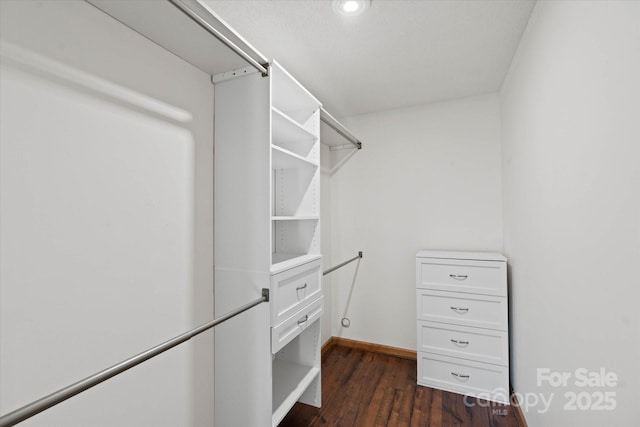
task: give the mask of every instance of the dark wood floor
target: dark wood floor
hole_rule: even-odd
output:
[[[512,407],[484,402],[482,406],[467,407],[464,403],[463,396],[416,385],[416,361],[333,345],[322,357],[322,409],[297,403],[278,427],[304,427],[327,426],[349,427],[353,426],[368,427],[388,426],[403,427],[448,427],[453,426],[476,427],[527,427],[518,421],[516,410]]]

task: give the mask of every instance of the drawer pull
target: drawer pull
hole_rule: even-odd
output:
[[[464,346],[469,345],[469,341],[463,341],[452,339],[450,341],[455,344],[462,346]]]
[[[467,313],[469,310],[469,308],[456,307],[452,306],[451,305],[450,309],[458,313]]]
[[[305,315],[302,319],[298,320],[297,323],[299,325],[304,323],[307,322],[308,318],[308,315]]]
[[[457,378],[461,380],[465,380],[469,378],[471,376],[467,375],[461,374],[455,372],[451,372],[451,376],[452,375]]]
[[[462,275],[450,274],[449,276],[454,279],[457,280],[461,280],[459,281],[466,280],[468,277],[468,275]]]
[[[306,289],[307,287],[307,283],[304,283],[304,285],[296,287],[296,291],[303,290],[301,289]]]

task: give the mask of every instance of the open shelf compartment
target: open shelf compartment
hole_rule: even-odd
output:
[[[315,136],[319,136],[319,112],[320,102],[275,61],[273,61],[270,71],[272,80],[272,106],[292,119],[310,132]]]
[[[321,403],[320,347],[320,320],[317,320],[273,356],[272,363],[272,426],[276,427],[297,401],[319,407]]]
[[[273,405],[272,426],[277,426],[284,417],[314,380],[318,379],[320,374],[320,367],[310,367],[297,364],[276,359],[273,363]]]
[[[317,161],[309,160],[295,153],[275,145],[272,145],[272,169],[286,169],[315,168],[319,167]]]
[[[287,261],[293,263],[295,259],[304,256],[309,255],[313,257],[320,256],[320,250],[319,246],[320,236],[320,225],[318,219],[310,219],[288,220],[272,220],[272,272],[277,268],[276,264]]]
[[[304,168],[300,169],[290,168],[284,169],[274,169],[272,180],[273,185],[272,192],[272,208],[271,213],[272,217],[319,218],[320,213],[319,184],[320,179],[319,168]]]
[[[305,127],[274,107],[272,110],[272,144],[278,146],[295,153],[303,157],[309,156],[318,140],[317,132],[313,133]],[[308,124],[306,125],[312,127]]]

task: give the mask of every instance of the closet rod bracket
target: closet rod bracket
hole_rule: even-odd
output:
[[[270,65],[268,62],[260,65],[262,65],[263,68],[264,66],[265,71],[261,73],[261,76],[264,77],[268,77],[270,73]]]
[[[339,145],[329,146],[329,150],[331,151],[335,151],[349,149],[353,150],[354,148],[354,144],[350,143],[349,144],[345,144]],[[355,148],[359,150],[360,148],[361,150],[362,146],[360,142],[359,142],[355,144]]]
[[[268,288],[262,288],[262,297],[265,298],[264,302],[269,302],[269,297],[270,292]]]

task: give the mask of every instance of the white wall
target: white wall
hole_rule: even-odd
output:
[[[501,92],[503,131],[504,246],[511,268],[511,306],[512,382],[516,391],[531,397],[533,393],[553,399],[548,412],[540,405],[528,409],[526,416],[530,426],[640,426],[638,399],[640,347],[640,277],[636,271],[640,262],[640,1],[544,1],[537,4]],[[576,387],[575,370],[580,368],[596,373],[602,368],[617,375],[618,381],[615,387]],[[571,373],[566,386],[551,387],[547,381],[537,384],[538,368]],[[615,411],[589,410],[589,401],[596,402],[602,392],[614,392]],[[588,410],[565,410],[564,405],[572,403],[566,393],[582,393],[581,405]]]
[[[331,177],[329,173],[327,164],[329,149],[327,145],[321,145],[321,162],[323,169],[321,175],[321,252],[323,255],[323,270],[329,268],[332,264],[331,217],[332,208],[331,197]],[[333,315],[333,295],[332,274],[322,277],[323,292],[324,296],[323,315],[321,319],[321,343],[323,344],[333,336],[333,329],[332,325]]]
[[[0,414],[8,412],[211,319],[212,311],[212,198],[213,88],[208,76],[84,2],[0,2],[2,52],[0,102],[1,191],[0,196]],[[30,419],[24,425],[69,426],[153,426],[212,425],[212,335],[177,348]]]
[[[502,251],[500,136],[499,97],[495,94],[418,107],[348,118],[344,120],[345,125],[364,142],[364,147],[333,175],[331,181],[332,216],[331,221],[332,261],[336,262],[353,257],[362,249],[364,256],[359,265],[354,263],[334,273],[332,280],[334,295],[333,318],[333,334],[342,337],[416,350],[415,295],[415,253],[420,249],[441,249]],[[339,325],[345,310],[352,326],[346,330]]]

